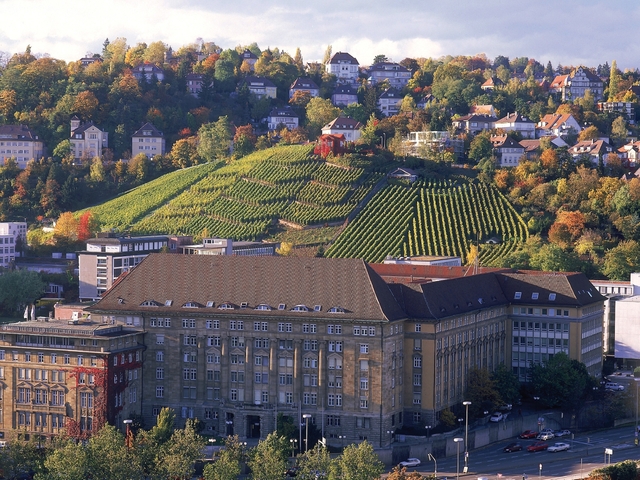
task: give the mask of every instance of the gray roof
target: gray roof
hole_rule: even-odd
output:
[[[331,58],[329,62],[331,64],[336,64],[345,63],[349,64],[360,65],[356,58],[345,52],[336,52]]]
[[[153,124],[147,122],[138,130],[131,137],[164,137],[163,133],[156,128]],[[144,132],[150,132],[146,134]]]
[[[359,259],[310,258],[292,257],[216,256],[167,254],[151,254],[109,290],[91,310],[106,312],[146,312],[150,314],[211,315],[273,317],[297,318],[303,320],[335,318],[386,322],[405,318],[405,314],[393,297],[390,288],[367,263]],[[310,311],[291,311],[296,305],[305,305]],[[328,313],[332,307],[344,308],[344,313]],[[182,307],[190,301],[202,306],[198,308]],[[268,305],[272,310],[255,310],[258,305]],[[219,309],[220,304],[231,304],[233,309]],[[145,302],[154,302],[159,306],[140,306]],[[206,307],[208,302],[213,302],[212,306]],[[313,311],[316,304],[320,310]]]
[[[25,125],[0,125],[0,139],[7,139],[34,140],[38,140],[38,136],[31,130]]]

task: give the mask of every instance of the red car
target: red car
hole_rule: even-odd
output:
[[[547,443],[543,442],[537,442],[527,447],[527,451],[532,452],[542,451],[547,450],[549,446]]]
[[[539,432],[532,430],[525,430],[521,435],[520,433],[519,438],[524,439],[535,439],[537,436]]]

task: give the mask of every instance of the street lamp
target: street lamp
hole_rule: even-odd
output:
[[[291,448],[292,452],[292,455],[290,456],[294,457],[295,455],[294,451],[295,452],[297,441],[297,439],[290,439]]]
[[[210,445],[211,449],[211,459],[213,462],[214,456],[214,452],[213,447],[216,440],[215,438],[209,438],[208,441]]]
[[[428,425],[424,427],[427,429],[427,439],[429,439],[430,434],[430,430],[432,427],[431,425]]]
[[[437,461],[435,457],[430,453],[428,453],[428,459],[434,461],[434,477],[437,477]]]
[[[311,418],[311,415],[309,414],[305,414],[304,413],[303,418],[305,421],[305,453],[308,449],[308,426],[309,418]]]
[[[393,437],[394,431],[392,430],[387,430],[387,432],[386,433],[390,435],[390,443],[394,442],[393,441]]]
[[[463,438],[457,437],[453,439],[457,446],[457,461],[456,476],[456,480],[459,480],[459,457],[460,449],[459,445],[463,440]]]
[[[468,468],[468,424],[469,406],[473,403],[470,401],[464,401],[463,404],[465,407],[465,436],[464,443],[465,449],[464,468],[463,472],[467,474]]]
[[[133,444],[133,439],[132,432],[130,427],[133,422],[134,421],[130,419],[126,419],[122,422],[126,425],[126,431],[125,442],[128,452],[132,448]]]
[[[344,439],[347,437],[344,435],[339,435],[338,437],[341,441],[341,448],[344,449]]]

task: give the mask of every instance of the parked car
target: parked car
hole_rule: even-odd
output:
[[[541,429],[538,433],[554,433],[554,430],[553,430],[549,428],[543,428],[545,429]]]
[[[500,412],[494,412],[489,419],[489,421],[494,422],[498,422],[504,419],[505,418],[503,414]]]
[[[408,458],[407,460],[400,462],[399,466],[406,467],[416,467],[420,465],[421,461],[417,458]]]
[[[536,452],[540,451],[547,450],[549,446],[547,443],[540,441],[528,446],[527,449],[528,452]]]
[[[512,409],[512,404],[505,404],[499,407],[498,406],[498,411],[503,412],[510,412]]]
[[[605,389],[615,391],[620,391],[624,390],[625,386],[614,382],[607,382],[605,385]]]
[[[296,466],[291,466],[285,473],[285,475],[288,477],[296,477],[300,469],[300,467]]]
[[[565,451],[570,449],[570,445],[568,443],[562,442],[558,442],[553,445],[548,447],[547,451],[552,452],[556,452]]]
[[[516,442],[508,444],[506,447],[504,447],[503,451],[509,453],[517,451],[521,451],[523,448],[521,444]]]
[[[541,432],[536,438],[543,441],[549,440],[555,437],[554,433],[550,432]]]
[[[558,430],[554,432],[556,438],[557,437],[571,436],[571,431],[565,429],[563,430]]]
[[[534,439],[537,437],[538,433],[537,431],[531,430],[526,430],[518,436],[520,437],[518,438],[525,439]]]

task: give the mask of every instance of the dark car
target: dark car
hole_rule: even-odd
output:
[[[547,450],[549,446],[547,443],[543,442],[537,442],[527,447],[527,451],[530,452],[535,452]]]
[[[294,467],[290,467],[285,473],[286,476],[289,477],[296,477],[300,469],[298,466],[292,466]]]
[[[521,444],[519,443],[513,442],[515,443],[511,443],[505,447],[504,447],[503,451],[509,453],[517,451],[521,451],[523,448]]]
[[[521,435],[520,433],[519,438],[524,439],[532,439],[536,438],[539,432],[532,430],[525,430]]]

